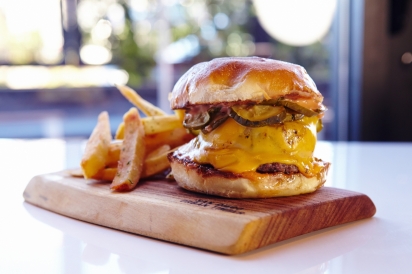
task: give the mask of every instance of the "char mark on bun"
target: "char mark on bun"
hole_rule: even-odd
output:
[[[313,154],[317,139],[317,132],[322,129],[321,119],[326,108],[323,104],[323,97],[303,67],[293,64],[274,60],[255,57],[218,58],[211,61],[197,64],[182,76],[176,84],[170,97],[171,109],[185,109],[184,126],[198,136],[169,155],[173,176],[180,186],[189,190],[209,194],[235,198],[263,198],[294,195],[312,192],[321,187],[326,180],[327,172],[330,164],[314,157]]]

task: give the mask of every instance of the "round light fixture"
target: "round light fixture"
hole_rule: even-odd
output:
[[[253,0],[258,19],[265,31],[274,38],[283,43],[294,46],[304,46],[312,44],[323,38],[329,30],[332,23],[338,0]]]

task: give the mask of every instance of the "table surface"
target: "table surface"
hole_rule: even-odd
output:
[[[342,143],[319,142],[316,151],[317,156],[333,163],[326,185],[360,192],[370,196],[377,208],[377,214],[372,218],[326,229],[274,244],[261,249],[237,256],[228,256],[152,239],[79,221],[53,213],[24,202],[22,193],[29,180],[36,175],[78,166],[85,140],[61,140],[57,139],[23,140],[0,139],[0,165],[3,187],[0,193],[0,273],[188,273],[258,273],[321,273],[409,273],[412,266],[412,166],[409,161],[412,154],[412,143]]]

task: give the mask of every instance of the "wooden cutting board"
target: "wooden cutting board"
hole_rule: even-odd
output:
[[[167,241],[226,254],[239,254],[303,234],[333,226],[366,218],[372,217],[376,211],[374,204],[366,195],[346,190],[328,187],[324,187],[314,193],[296,196],[265,199],[229,199],[193,193],[178,187],[174,181],[160,180],[141,181],[134,191],[127,193],[112,193],[107,182],[87,180],[70,176],[69,171],[60,172],[36,176],[28,184],[23,195],[26,201],[32,204],[60,214],[80,220],[116,229]]]

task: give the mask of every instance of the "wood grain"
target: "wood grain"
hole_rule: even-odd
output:
[[[38,175],[29,182],[23,194],[26,201],[32,204],[63,215],[84,221],[120,230],[176,243],[226,254],[239,254],[307,233],[329,227],[371,217],[375,214],[376,210],[372,201],[364,194],[336,188],[324,187],[314,193],[296,196],[265,199],[228,199],[189,192],[177,186],[175,182],[163,180],[152,180],[142,181],[134,191],[126,193],[111,193],[108,183],[71,177],[68,170],[57,173]]]

